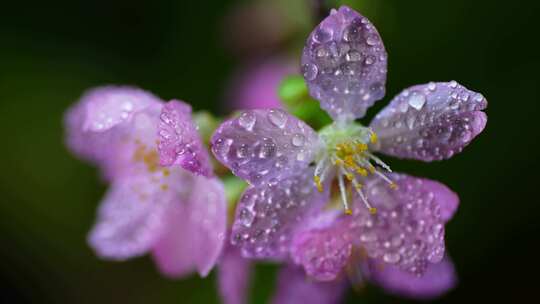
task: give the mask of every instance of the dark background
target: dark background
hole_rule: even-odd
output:
[[[226,86],[232,72],[248,56],[225,48],[223,41],[238,34],[224,25],[223,19],[240,1],[77,1],[54,1],[2,3],[0,9],[0,299],[4,302],[79,303],[217,303],[218,297],[214,284],[215,274],[204,280],[197,277],[173,281],[160,276],[148,256],[122,263],[99,261],[86,244],[85,237],[92,224],[96,207],[106,187],[99,180],[96,169],[72,157],[63,146],[62,114],[89,87],[111,83],[138,85],[166,99],[177,97],[192,103],[195,109],[229,110],[223,103]],[[442,181],[460,194],[461,202],[457,215],[447,227],[447,245],[459,273],[459,287],[435,302],[441,303],[531,301],[538,298],[538,243],[540,202],[537,197],[539,187],[539,91],[540,77],[538,20],[538,1],[448,0],[357,0],[352,2],[377,25],[389,53],[388,94],[384,101],[370,111],[371,115],[404,87],[433,80],[447,81],[453,79],[486,96],[489,102],[487,128],[465,151],[450,160],[431,164],[390,160],[393,169]],[[269,298],[273,290],[275,266],[260,265],[252,293],[253,303],[260,303]],[[369,285],[362,294],[348,294],[349,303],[393,303],[398,300]],[[300,53],[294,45],[300,45],[312,23],[309,19],[282,43],[296,59]],[[281,5],[293,5],[293,1],[280,1]]]

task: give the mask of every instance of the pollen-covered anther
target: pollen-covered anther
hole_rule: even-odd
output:
[[[373,144],[377,143],[378,139],[377,134],[375,132],[371,131],[370,138],[370,142]]]
[[[325,191],[324,190],[323,185],[322,185],[320,176],[316,175],[314,175],[314,182],[316,186],[318,191],[321,192]]]

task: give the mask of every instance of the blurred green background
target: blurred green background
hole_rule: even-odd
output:
[[[269,1],[288,16],[269,23],[285,27],[287,34],[253,50],[235,46],[236,40],[248,39],[227,21],[239,6],[250,6],[249,1],[104,1],[22,1],[3,5],[0,12],[0,300],[4,302],[73,303],[218,303],[214,274],[204,280],[197,277],[174,281],[160,276],[149,257],[142,257],[123,263],[99,261],[84,241],[106,186],[99,179],[96,169],[72,157],[63,145],[62,114],[89,87],[109,83],[137,85],[167,99],[177,97],[192,103],[195,109],[211,109],[217,113],[227,113],[231,109],[224,104],[224,93],[234,70],[253,54],[267,55],[285,48],[293,58],[299,59],[299,48],[314,22],[303,1]],[[447,227],[447,246],[459,272],[459,287],[435,303],[463,303],[467,301],[515,302],[537,298],[539,269],[537,265],[540,202],[537,197],[539,164],[539,89],[540,81],[538,1],[452,0],[359,0],[349,2],[374,22],[383,37],[389,56],[387,97],[369,112],[371,116],[404,87],[433,80],[445,81],[454,79],[486,96],[489,102],[487,129],[464,152],[447,161],[430,164],[391,160],[393,169],[442,181],[460,194],[461,204],[456,217]],[[273,291],[275,266],[263,265],[259,267],[252,292],[252,303],[264,303]],[[361,294],[349,293],[348,303],[396,303],[397,299],[369,285]]]

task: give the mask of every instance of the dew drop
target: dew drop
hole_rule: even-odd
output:
[[[478,92],[474,98],[474,101],[479,102],[483,101],[484,99],[483,95],[479,93]]]
[[[354,50],[352,50],[348,52],[345,57],[346,61],[352,62],[356,62],[361,60],[361,55],[358,51]]]
[[[377,36],[375,35],[371,35],[366,39],[366,43],[371,46],[375,46],[378,42],[379,40]]]
[[[324,43],[330,40],[332,35],[331,36],[331,32],[321,27],[319,27],[316,31],[313,37],[315,41],[320,43]]]
[[[383,261],[387,263],[393,264],[397,263],[400,259],[400,255],[396,253],[385,253],[383,256]]]
[[[249,131],[253,131],[253,127],[256,121],[256,118],[254,114],[250,112],[243,112],[238,119],[238,124],[245,129]]]
[[[247,157],[248,151],[248,146],[246,144],[242,144],[241,146],[236,149],[236,156],[238,159],[242,159],[246,157]]]
[[[417,110],[421,110],[425,103],[426,103],[426,99],[424,95],[420,94],[414,94],[409,98],[408,103],[410,106]]]
[[[287,119],[286,115],[285,114],[282,110],[278,110],[274,109],[272,110],[270,110],[268,114],[268,118],[271,123],[279,128],[283,128],[285,126]]]
[[[302,73],[305,79],[309,81],[314,80],[317,76],[318,72],[318,68],[315,64],[309,63],[302,65]]]
[[[427,90],[434,91],[436,90],[436,84],[434,82],[430,82],[427,87],[429,89]]]
[[[301,134],[294,134],[292,138],[292,144],[297,147],[300,147],[304,145],[305,141],[305,137]]]
[[[457,82],[453,80],[451,82],[450,80],[449,86],[452,88],[456,88],[457,86]]]
[[[255,216],[254,213],[246,208],[244,208],[240,210],[239,217],[238,217],[241,224],[245,226],[245,227],[249,227],[252,225]]]

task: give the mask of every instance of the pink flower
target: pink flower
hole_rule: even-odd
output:
[[[379,283],[390,291],[413,297],[431,297],[442,293],[456,284],[453,268],[445,254],[444,227],[456,211],[459,199],[449,188],[435,181],[392,172],[389,166],[373,153],[378,152],[398,157],[426,161],[447,159],[467,146],[485,127],[487,102],[481,94],[471,91],[454,81],[433,83],[410,87],[394,98],[367,127],[355,121],[363,116],[368,108],[385,95],[387,56],[381,37],[369,20],[347,7],[332,11],[309,36],[302,57],[302,70],[311,95],[320,101],[321,106],[334,119],[334,123],[316,132],[304,122],[280,109],[246,111],[222,124],[212,136],[212,150],[217,159],[250,184],[238,203],[231,239],[232,244],[239,247],[244,257],[287,262],[302,266],[311,278],[321,281],[335,281],[346,267],[361,271],[365,279]],[[353,259],[354,252],[360,252],[361,259]],[[342,204],[344,212],[335,209],[336,205]]]
[[[97,255],[105,259],[123,260],[151,252],[160,270],[166,275],[177,277],[185,275],[195,270],[205,277],[213,267],[222,249],[226,224],[226,210],[224,188],[220,181],[213,175],[208,153],[204,147],[191,118],[191,107],[181,101],[174,100],[165,103],[155,96],[140,89],[128,87],[99,87],[88,92],[66,113],[65,122],[68,147],[79,157],[96,165],[111,184],[99,209],[96,223],[87,239]]]

